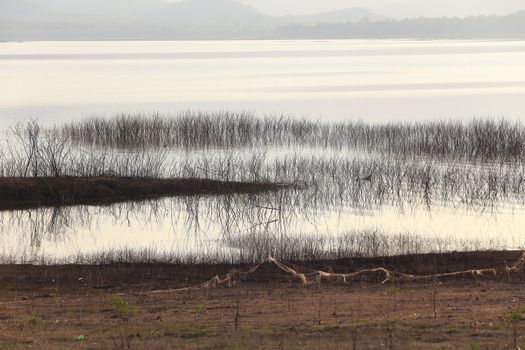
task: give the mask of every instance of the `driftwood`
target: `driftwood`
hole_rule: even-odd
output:
[[[324,280],[331,280],[340,281],[346,284],[350,281],[367,274],[383,274],[384,278],[381,283],[384,284],[389,282],[404,281],[418,281],[433,280],[442,278],[463,276],[467,275],[476,276],[483,276],[490,275],[496,277],[499,275],[523,272],[525,267],[525,251],[513,265],[500,268],[475,269],[453,272],[436,274],[418,275],[403,273],[392,271],[382,267],[378,268],[361,270],[350,273],[336,273],[317,270],[307,274],[301,273],[281,262],[271,257],[245,271],[237,269],[232,270],[222,277],[218,275],[198,286],[176,289],[162,290],[147,292],[143,294],[150,294],[215,288],[222,285],[226,285],[230,286],[237,281],[254,273],[264,264],[270,264],[285,273],[298,280],[304,285],[315,283],[320,283]]]

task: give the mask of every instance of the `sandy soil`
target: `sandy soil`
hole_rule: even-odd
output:
[[[237,282],[234,286],[205,290],[165,291],[169,289],[195,285],[217,274],[228,271],[229,266],[122,265],[118,266],[0,266],[0,349],[304,349],[515,349],[514,325],[517,331],[516,342],[525,349],[524,325],[519,313],[510,314],[525,304],[524,275],[489,277],[464,277],[439,281],[381,284],[373,280],[358,280],[345,285],[338,283],[303,285],[271,267],[263,268],[252,278]],[[401,271],[447,271],[460,267],[499,266],[519,256],[519,252],[486,253],[436,255],[342,261],[303,263],[300,267],[305,270],[320,266],[349,271],[377,264]]]

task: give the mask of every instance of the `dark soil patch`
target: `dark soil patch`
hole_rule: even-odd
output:
[[[27,265],[0,265],[1,282],[3,287],[12,290],[24,290],[22,289],[53,291],[58,280],[59,288],[73,291],[85,288],[123,290],[139,288],[143,290],[178,288],[190,286],[197,286],[217,275],[223,276],[232,269],[248,270],[253,265],[205,264],[130,263],[129,263],[120,264],[84,265],[55,265],[49,266]],[[461,252],[438,254],[413,255],[379,258],[362,258],[341,260],[292,262],[286,264],[305,274],[316,269],[345,273],[371,268],[383,267],[396,272],[423,274],[445,273],[473,269],[504,267],[506,262],[510,265],[521,256],[522,251],[494,251],[490,252]],[[300,285],[300,282],[273,266],[262,266],[257,273],[242,280],[251,283],[279,283],[285,281]],[[497,276],[497,279],[502,279],[506,282],[521,282],[525,280],[525,275],[517,273],[512,275],[510,279],[506,276]],[[487,275],[483,277],[472,277],[479,280],[492,280],[496,278]],[[464,280],[464,276],[455,280]]]
[[[149,199],[170,196],[213,195],[224,195],[242,193],[256,193],[279,190],[288,186],[279,184],[256,182],[229,182],[204,179],[162,179],[118,177],[21,177],[19,178],[0,178],[0,210],[49,206],[87,204],[110,204],[123,201]]]
[[[224,274],[235,266],[229,265],[117,264],[94,266],[67,265],[58,266],[0,265],[0,349],[36,348],[45,350],[128,348],[120,344],[129,344],[131,349],[357,349],[509,349],[525,345],[523,322],[517,322],[517,338],[513,339],[510,313],[525,304],[522,275],[509,280],[505,276],[442,281],[410,282],[403,285],[359,282],[354,281],[345,285],[324,284],[303,286],[298,281],[282,281],[280,272],[270,269],[261,269],[261,279],[248,280],[224,288],[147,293],[153,290],[163,290],[198,284],[216,274]],[[436,270],[451,271],[458,267],[473,268],[485,266],[499,266],[504,261],[519,257],[520,252],[475,252],[322,262],[295,262],[298,268],[306,269],[318,266],[332,266],[335,271],[350,271],[379,264],[396,271],[418,271],[429,274]],[[114,300],[119,300],[127,309],[136,310],[130,315],[115,307]]]

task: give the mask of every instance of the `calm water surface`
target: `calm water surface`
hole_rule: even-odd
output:
[[[337,40],[333,41],[220,41],[154,42],[36,42],[0,44],[0,115],[2,126],[14,119],[33,117],[48,123],[77,118],[94,113],[176,111],[187,109],[210,110],[253,110],[259,113],[283,113],[319,119],[337,119],[354,118],[372,121],[407,120],[485,116],[524,117],[525,75],[525,41],[451,41]]]
[[[17,121],[36,118],[45,124],[54,124],[100,113],[109,115],[120,112],[177,112],[183,110],[249,110],[261,114],[286,114],[324,120],[360,119],[373,122],[485,117],[525,118],[525,41],[384,41],[337,40],[333,41],[95,42],[38,42],[0,43],[0,130],[5,130]],[[239,254],[239,245],[263,234],[272,242],[283,242],[283,235],[294,237],[339,237],[350,232],[373,230],[394,234],[413,234],[426,239],[443,242],[442,250],[482,248],[519,248],[525,246],[525,211],[522,204],[502,203],[491,209],[441,205],[429,207],[385,205],[368,206],[350,205],[303,210],[287,206],[276,212],[280,202],[273,196],[259,200],[238,196],[227,200],[208,198],[195,199],[183,198],[136,204],[122,204],[106,207],[84,207],[12,211],[0,213],[0,255],[35,260],[45,257],[50,259],[122,249],[154,249],[159,252],[176,252],[182,255]],[[329,150],[296,150],[292,153],[318,157],[329,156]]]

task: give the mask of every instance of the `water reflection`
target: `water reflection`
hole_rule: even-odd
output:
[[[78,147],[67,151],[58,171],[63,175],[102,175],[188,177],[304,183],[306,188],[258,196],[198,197],[118,204],[102,207],[81,206],[0,212],[0,255],[11,261],[80,261],[94,255],[103,261],[114,256],[131,259],[134,251],[139,258],[193,259],[234,261],[255,260],[270,254],[287,258],[323,257],[492,248],[517,248],[525,245],[521,229],[525,224],[525,170],[520,143],[514,146],[512,135],[520,142],[523,134],[508,132],[495,143],[492,131],[472,148],[440,146],[470,145],[453,136],[433,142],[438,150],[426,154],[417,142],[407,149],[387,143],[394,151],[381,154],[382,147],[360,149],[354,144],[357,134],[319,132],[320,139],[286,142],[288,136],[304,137],[304,127],[294,134],[274,123],[277,132],[264,134],[268,139],[258,144],[255,135],[239,133],[240,143],[211,143],[212,149],[184,149],[176,132],[170,148],[162,138],[152,149],[125,151],[118,145],[108,149]],[[525,41],[454,41],[338,40],[334,41],[144,42],[95,43],[0,43],[0,73],[6,93],[0,96],[0,131],[10,127],[12,119],[36,117],[46,126],[96,113],[201,110],[255,110],[261,114],[285,114],[344,121],[353,116],[368,121],[419,120],[495,114],[518,119],[523,115]],[[26,167],[30,163],[33,175],[55,175],[41,161],[29,163],[22,146],[10,145],[2,138],[0,149],[1,176],[29,175]],[[192,124],[186,141],[190,143],[208,135]],[[491,159],[490,153],[498,149],[498,142],[520,151],[512,156],[505,147]],[[208,130],[228,137],[230,128],[216,128],[212,123]],[[55,148],[57,137],[50,137],[43,143],[44,149]],[[367,132],[361,134],[375,146],[379,140]],[[427,135],[416,125],[414,132],[425,142]],[[490,157],[477,157],[473,150],[482,148]],[[275,142],[280,130],[284,142]],[[20,151],[20,157],[8,157]]]
[[[14,118],[41,117],[43,122],[51,124],[80,118],[89,113],[175,111],[188,109],[229,110],[249,109],[264,113],[285,113],[316,118],[345,120],[354,117],[372,121],[413,120],[494,115],[515,118],[523,117],[523,95],[525,88],[520,82],[525,74],[525,43],[521,41],[442,41],[390,40],[258,41],[142,42],[33,42],[0,44],[0,86],[5,93],[0,96],[0,129]],[[427,89],[408,89],[404,86],[423,86]],[[351,89],[345,87],[349,81],[354,85]]]
[[[522,161],[506,162],[507,151],[502,151],[500,161],[470,161],[417,156],[411,152],[400,152],[386,155],[348,147],[339,149],[327,146],[304,148],[300,145],[276,146],[269,140],[261,147],[227,147],[223,149],[195,149],[160,147],[135,150],[72,146],[48,133],[43,140],[33,138],[39,147],[10,147],[12,158],[0,156],[0,173],[5,176],[49,175],[96,176],[102,175],[191,178],[207,178],[233,181],[267,181],[297,185],[282,191],[255,195],[185,197],[97,207],[85,206],[1,212],[0,252],[5,261],[56,262],[100,262],[117,257],[126,261],[163,258],[172,261],[248,261],[270,254],[285,259],[314,258],[474,249],[518,248],[525,245],[520,231],[525,223],[525,167]],[[58,143],[69,146],[59,152],[46,152]],[[51,170],[46,165],[58,154],[60,159]],[[31,157],[33,149],[40,157]],[[325,135],[325,141],[335,140]]]
[[[0,253],[4,260],[19,262],[101,262],[90,260],[97,256],[109,259],[112,255],[126,253],[127,259],[137,259],[147,253],[150,259],[160,259],[202,261],[253,261],[270,254],[287,259],[363,256],[457,250],[519,248],[525,246],[521,228],[525,225],[525,206],[498,205],[497,209],[481,211],[466,207],[433,206],[431,211],[419,206],[333,206],[325,204],[302,206],[294,205],[304,193],[296,190],[260,196],[240,195],[221,197],[185,197],[133,203],[122,203],[104,207],[84,206],[11,211],[0,212]]]

